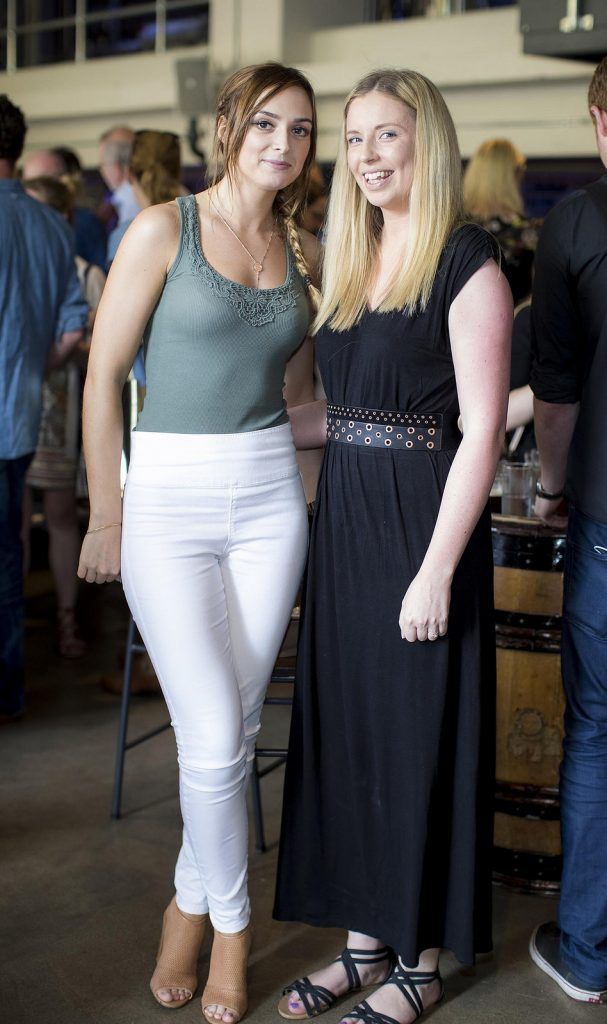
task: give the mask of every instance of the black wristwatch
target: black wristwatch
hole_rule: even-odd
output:
[[[538,479],[536,483],[536,495],[542,499],[551,500],[555,500],[559,499],[563,497],[564,491],[562,490],[555,492],[550,492],[544,489],[542,485],[540,480]]]

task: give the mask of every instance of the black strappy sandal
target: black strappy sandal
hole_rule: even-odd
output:
[[[391,984],[396,986],[407,1001],[415,1013],[415,1020],[419,1019],[425,1008],[417,987],[431,983],[434,979],[440,981],[440,993],[432,1007],[441,1002],[444,996],[444,992],[442,980],[439,970],[433,972],[411,971],[404,968],[398,959],[390,976],[384,984]],[[364,1024],[401,1024],[395,1018],[377,1011],[370,1006],[366,999],[354,1007],[352,1011],[344,1015],[344,1019],[352,1019],[360,1021]]]
[[[358,972],[357,965],[377,964],[386,961],[389,970],[394,967],[395,957],[391,948],[385,946],[375,950],[365,950],[346,947],[333,963],[340,962],[344,967],[349,985],[348,989],[338,997],[325,987],[313,984],[308,977],[297,980],[283,990],[283,996],[278,1005],[278,1013],[287,1020],[301,1020],[317,1016],[331,1009],[338,1001],[353,992],[376,986],[383,982],[375,983],[371,986],[363,986]],[[290,993],[296,993],[305,1008],[303,1013],[293,1013],[289,1006],[289,997]]]

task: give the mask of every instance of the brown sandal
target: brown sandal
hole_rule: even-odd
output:
[[[186,1005],[192,999],[198,984],[196,966],[208,916],[187,914],[179,909],[174,896],[164,913],[162,929],[155,970],[149,985],[154,997],[161,1006],[173,1009]],[[166,1001],[160,998],[158,992],[162,989],[184,989],[190,994],[182,1000]]]
[[[207,1021],[211,1021],[216,1024],[214,1015],[207,1012],[210,1006],[225,1006],[225,1012],[233,1013],[237,1022],[241,1020],[246,1012],[248,1004],[246,980],[247,963],[251,945],[251,929],[248,925],[244,930],[237,933],[228,934],[215,931],[212,949],[208,981],[202,996],[202,1011]]]

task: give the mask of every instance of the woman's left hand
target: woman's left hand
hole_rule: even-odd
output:
[[[403,599],[399,620],[399,625],[402,638],[410,642],[433,640],[445,635],[447,631],[451,588],[451,579],[422,569],[412,581]]]

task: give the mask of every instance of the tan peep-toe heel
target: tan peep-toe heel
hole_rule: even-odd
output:
[[[233,1014],[238,1022],[242,1019],[248,1007],[246,977],[248,958],[251,946],[251,930],[249,925],[239,933],[227,934],[215,931],[210,963],[209,977],[202,996],[202,1010],[206,1020],[215,1022],[214,1014],[209,1012],[210,1006],[224,1006],[226,1012]]]
[[[194,996],[197,986],[197,962],[204,935],[208,914],[200,915],[187,914],[179,909],[174,896],[164,913],[162,929],[155,970],[150,982],[150,986],[153,996],[161,1006],[173,1009],[186,1005]],[[183,989],[189,994],[181,1000],[165,1001],[159,997],[158,992],[163,989]]]

